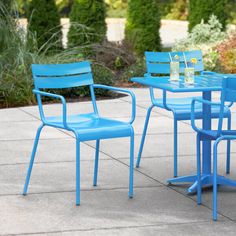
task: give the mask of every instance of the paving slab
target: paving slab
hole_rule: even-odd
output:
[[[68,191],[75,191],[75,162],[61,162],[59,163],[35,163],[32,173],[29,193],[49,192]],[[93,182],[93,177],[94,161],[81,161],[81,188],[85,189],[128,188],[129,176],[129,169],[127,165],[121,163],[111,159],[107,160],[101,160],[99,164],[98,186],[94,188],[92,184]],[[0,166],[0,183],[1,187],[0,191],[0,195],[11,194],[21,194],[28,166],[28,164],[22,164],[20,165],[14,165]],[[160,185],[155,181],[135,171],[135,179],[134,184],[139,187],[154,186]]]
[[[218,195],[217,193],[218,199],[218,214],[220,214],[226,216],[231,219],[231,220],[236,221],[235,202],[236,189],[231,187],[221,186],[218,189]],[[203,192],[202,199],[202,203],[206,206],[210,208],[212,208],[212,189],[208,189]],[[236,174],[234,174],[234,180],[236,180],[236,177],[235,179]]]
[[[187,188],[192,184],[186,183],[180,183],[168,185],[167,180],[168,178],[172,178],[173,174],[173,162],[172,158],[168,157],[163,157],[159,158],[144,158],[141,163],[140,168],[137,170],[156,180],[160,183],[170,187],[183,194],[187,197],[189,197],[196,201],[196,195],[187,195]],[[225,186],[220,186],[218,194],[218,207],[220,213],[232,219],[232,220],[236,220],[236,215],[234,210],[235,204],[234,197],[236,193],[236,188]],[[180,156],[179,159],[179,176],[183,176],[196,173],[196,160],[195,156]],[[225,176],[231,179],[236,180],[236,172],[233,167],[236,166],[236,159],[234,158],[236,154],[232,152],[231,157],[231,166],[232,166],[230,175],[225,173],[226,167],[226,154],[220,154],[218,158],[218,174]],[[205,188],[203,192],[203,204],[212,209],[212,188]],[[121,161],[125,163],[128,161],[124,159]]]
[[[196,195],[187,195],[186,190],[189,184],[167,185],[165,181],[173,175],[173,126],[172,113],[161,109],[155,108],[151,117],[140,168],[135,170],[135,195],[133,199],[128,199],[129,149],[129,138],[101,140],[98,182],[98,187],[92,187],[95,145],[94,141],[81,143],[81,207],[75,207],[75,141],[73,134],[52,128],[44,128],[40,142],[29,188],[29,193],[25,198],[21,195],[34,139],[39,122],[37,106],[16,108],[0,110],[0,205],[1,212],[0,223],[0,235],[82,235],[191,235],[234,235],[236,229],[235,225],[236,219],[234,198],[236,193],[235,188],[219,187],[219,221],[213,223],[211,219],[211,189],[203,190],[203,206],[196,206]],[[186,175],[196,172],[195,143],[196,136],[191,127],[189,122],[179,122],[179,175]],[[102,115],[126,121],[130,117],[131,105],[128,97],[121,97],[117,99],[98,101],[98,106]],[[137,155],[147,109],[150,104],[148,88],[132,89],[135,93],[137,98],[137,115],[134,126],[136,132],[135,139],[135,158]],[[68,103],[69,113],[92,111],[91,102]],[[219,149],[219,174],[225,174],[226,145],[222,142]],[[233,168],[236,164],[236,144],[232,142],[231,164],[232,170],[229,177],[236,180],[236,172]],[[46,104],[45,109],[48,114],[54,115],[61,112],[61,104]],[[219,93],[213,93],[213,99],[219,98]],[[182,97],[182,94],[169,95],[175,97]],[[212,127],[216,127],[215,120]],[[160,91],[156,90],[158,97]]]
[[[29,115],[23,111],[18,108],[10,108],[6,109],[0,109],[0,122],[20,121],[29,121],[36,120],[35,118]]]
[[[147,134],[173,134],[174,124],[173,119],[165,116],[151,116],[149,120]],[[138,135],[142,134],[146,117],[144,116],[138,116],[140,117],[136,117],[135,122],[134,120],[133,126],[135,130],[135,134]],[[178,122],[178,133],[190,133],[194,134],[194,132],[191,126],[188,124],[182,122]]]
[[[165,187],[152,187],[154,188],[136,189],[136,196],[132,199],[128,199],[126,191],[121,189],[117,190],[93,191],[83,191],[81,195],[83,200],[81,206],[77,207],[73,204],[74,198],[74,192],[62,193],[31,194],[26,197],[20,196],[2,196],[0,203],[1,213],[3,217],[0,218],[0,230],[1,234],[17,234],[36,233],[73,230],[79,230],[109,228],[144,226],[148,224],[161,224],[170,223],[180,224],[187,223],[191,224],[195,222],[203,222],[209,220],[211,213],[209,209],[203,206],[197,207],[192,200],[186,198],[172,190]],[[225,220],[220,217],[220,220]]]
[[[137,170],[147,175],[163,184],[167,185],[167,179],[173,177],[173,157],[171,156],[168,156],[164,157],[151,157],[153,158],[144,157],[141,161],[140,166]],[[179,156],[178,161],[178,170],[179,176],[183,176],[187,175],[196,174],[196,157],[194,156]],[[219,174],[226,176],[233,179],[236,179],[236,171],[234,171],[233,167],[236,166],[236,161],[234,157],[236,157],[236,153],[232,153],[231,156],[231,160],[232,170],[230,175],[226,175],[225,173],[226,167],[226,154],[220,154],[218,158],[219,160],[219,171],[218,169]],[[186,186],[190,185],[188,184],[183,184],[179,183],[181,184],[176,184],[177,186],[183,186],[183,188],[185,194],[186,192]],[[122,159],[121,162],[128,163],[128,159]]]
[[[137,106],[139,102],[142,101],[150,101],[150,93],[148,88],[144,87],[145,88],[128,88],[135,93],[136,100],[137,104]],[[127,96],[125,97],[119,98],[123,101],[130,101],[129,97]]]
[[[24,121],[20,122],[8,122],[0,123],[0,131],[1,129],[0,136],[0,140],[17,140],[34,139],[38,128],[41,123],[40,121],[29,121],[25,122]],[[64,138],[68,138],[68,135],[54,128],[46,126],[47,127],[44,127],[41,133],[41,139]]]
[[[73,138],[67,138],[65,139],[41,139],[39,142],[35,160],[36,163],[49,162],[68,162],[75,161],[76,148],[75,139]],[[0,165],[26,163],[28,164],[31,156],[31,152],[33,147],[34,140],[15,140],[13,141],[0,141]],[[94,160],[95,154],[95,149],[81,142],[80,154],[81,152],[81,160]],[[109,159],[109,157],[100,152],[100,159]]]
[[[173,134],[167,134],[148,134],[146,137],[142,156],[147,157],[154,157],[173,156]],[[129,157],[129,152],[126,150],[129,150],[129,140],[126,138],[121,139],[120,137],[116,139],[108,140],[103,140],[100,150],[105,153],[119,159],[120,158]],[[178,133],[178,156],[187,155],[196,155],[196,135],[193,133]],[[141,135],[135,135],[135,157],[137,157],[140,143],[141,141]],[[219,153],[226,153],[226,141],[219,143],[218,150]],[[232,141],[231,150],[234,154],[236,151],[236,143]],[[91,142],[85,142],[94,147],[95,147],[95,144]]]
[[[217,235],[221,236],[224,234],[231,236],[235,236],[236,226],[235,222],[228,222],[222,221],[224,222],[217,222],[217,224],[213,222],[199,222],[188,224],[190,223],[176,224],[171,224],[149,225],[143,226],[127,227],[100,229],[97,230],[95,229],[76,231],[60,232],[54,233],[50,233],[50,236],[56,236],[60,235],[65,236],[74,236],[78,235],[83,236],[95,236],[93,235],[100,236],[108,235],[121,236],[128,236],[132,235],[141,236],[145,235],[154,236],[160,236],[164,235],[169,236],[175,235],[180,236],[187,236],[191,235],[198,236],[200,232],[201,236],[213,236]],[[37,234],[40,236],[44,236],[46,234]]]

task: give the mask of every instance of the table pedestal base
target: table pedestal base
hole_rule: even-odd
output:
[[[167,182],[171,184],[176,183],[189,183],[187,182],[194,183],[188,188],[187,192],[191,194],[196,193],[197,189],[197,176],[195,175],[188,175],[190,176],[186,176],[174,178],[168,179]],[[217,181],[218,185],[224,185],[234,187],[236,187],[236,181],[232,180],[220,175],[217,176]],[[202,187],[208,187],[213,185],[213,175],[211,174],[203,174],[201,177],[201,183]]]

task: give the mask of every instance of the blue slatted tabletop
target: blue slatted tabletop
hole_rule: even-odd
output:
[[[180,76],[180,81],[176,82],[173,82],[169,80],[169,76],[155,77],[137,77],[131,78],[131,81],[137,83],[147,86],[156,88],[172,92],[197,92],[216,91],[220,91],[222,87],[222,80],[225,75],[221,75],[219,74],[217,75],[203,75],[195,76],[195,80],[194,84],[185,84],[184,81],[184,76]]]

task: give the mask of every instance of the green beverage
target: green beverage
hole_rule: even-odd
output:
[[[179,81],[179,62],[173,61],[171,61],[170,64],[170,80],[173,81]]]
[[[184,71],[185,79],[185,83],[188,84],[194,84],[194,68],[192,67],[187,67],[187,69],[186,67]]]

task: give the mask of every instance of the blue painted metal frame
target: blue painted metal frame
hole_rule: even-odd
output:
[[[177,160],[178,152],[178,121],[183,120],[190,120],[191,104],[192,98],[181,98],[183,99],[175,98],[167,98],[167,91],[176,92],[186,92],[186,87],[183,83],[183,76],[180,83],[176,82],[169,83],[169,76],[156,76],[156,74],[166,75],[170,73],[170,56],[174,58],[174,56],[178,54],[180,66],[180,73],[184,72],[186,62],[190,62],[192,57],[197,59],[197,63],[195,67],[195,72],[199,72],[202,75],[214,75],[214,72],[204,71],[203,63],[202,58],[202,54],[200,50],[194,50],[196,51],[178,52],[145,52],[147,72],[145,75],[145,80],[141,82],[141,84],[148,85],[150,90],[151,106],[148,108],[142,136],[137,159],[136,165],[137,169],[140,165],[141,158],[151,112],[154,107],[157,107],[172,111],[174,119],[174,154],[173,152],[174,160],[174,169],[173,173],[174,179],[178,174],[178,158]],[[161,100],[154,97],[154,89],[156,84],[156,80],[164,81],[162,85],[166,84],[161,88],[163,91]],[[197,118],[200,119],[202,118],[202,107],[199,107],[198,110]],[[213,113],[213,117],[218,117],[219,112],[216,106]],[[226,110],[225,116],[227,116],[230,123],[231,115]],[[191,88],[195,89],[195,85],[190,86],[188,92],[192,92]],[[201,77],[197,77],[196,83],[203,78]],[[178,86],[177,91],[173,86]],[[136,83],[135,78],[131,80]],[[138,83],[141,81],[139,79]],[[200,90],[201,92],[204,90]]]
[[[153,80],[153,78],[139,77],[130,79],[134,82],[160,89],[164,91],[167,91],[175,93],[184,92],[202,92],[203,100],[211,100],[211,91],[222,91],[222,84],[223,74],[209,74],[207,75],[202,75],[196,76],[195,80],[195,84],[190,86],[184,83],[184,79],[185,78],[181,77],[179,82],[175,83],[170,82],[168,77],[161,77],[157,79]],[[205,177],[202,181],[202,186],[207,185],[211,183],[211,161],[209,157],[211,156],[211,141],[203,141],[203,166]],[[194,175],[184,176],[167,180],[169,183],[180,182],[178,183],[185,182],[193,182],[192,186],[188,188],[188,192],[192,193],[196,192],[197,188],[197,176],[195,173]],[[212,116],[211,111],[208,106],[204,105],[202,109],[203,111],[202,117],[203,121],[203,129],[211,129],[211,123],[210,121]],[[229,159],[230,147],[228,143],[227,158],[227,168],[229,168]],[[228,123],[229,125],[231,120],[230,119]],[[196,111],[194,114],[196,118]],[[214,106],[218,106],[216,103]],[[217,116],[219,118],[219,112]],[[230,125],[228,127],[230,130]]]
[[[217,185],[226,185],[236,187],[236,181],[231,180],[217,174],[217,152],[218,144],[223,140],[227,140],[228,145],[230,140],[236,140],[236,130],[231,130],[228,126],[227,130],[222,130],[223,121],[224,117],[223,113],[225,105],[225,102],[236,102],[236,76],[231,76],[229,77],[225,76],[222,82],[221,102],[212,102],[208,100],[200,99],[193,99],[191,107],[191,123],[192,127],[197,133],[197,183],[197,200],[198,204],[201,204],[201,191],[202,185],[207,184],[213,184],[213,198],[212,202],[213,206],[213,212],[212,214],[213,220],[217,220]],[[218,120],[218,126],[217,130],[212,130],[209,126],[206,130],[203,126],[202,130],[195,125],[195,110],[194,112],[196,102],[201,103],[208,107],[209,110],[211,107],[216,105],[220,107],[220,114]],[[202,141],[208,143],[213,140],[215,140],[213,148],[213,175],[211,172],[211,158],[206,159],[203,155],[203,169],[201,172],[201,157],[200,142]],[[229,168],[229,163],[227,163],[227,168]]]
[[[134,151],[134,131],[132,125],[135,118],[136,110],[136,101],[134,93],[131,91],[114,87],[96,84],[93,83],[92,70],[88,61],[76,63],[51,65],[32,65],[32,69],[35,88],[33,91],[36,95],[38,103],[39,111],[42,123],[39,127],[36,134],[28,170],[23,191],[23,195],[27,194],[31,173],[40,136],[40,134],[44,126],[50,126],[56,128],[65,129],[74,133],[76,140],[76,205],[80,205],[80,142],[90,140],[96,140],[96,146],[94,172],[93,185],[96,186],[97,182],[98,166],[99,156],[100,140],[104,139],[122,137],[130,137],[130,157],[129,180],[129,197],[133,198],[133,173]],[[110,90],[114,92],[119,92],[128,94],[132,100],[132,107],[131,118],[129,122],[124,122],[101,117],[98,111],[94,90],[95,88]],[[91,97],[94,112],[86,114],[68,116],[66,101],[63,96],[42,91],[39,89],[46,88],[67,88],[81,86],[89,85]],[[44,113],[41,97],[45,96],[61,100],[62,106],[62,115],[57,117],[46,117]]]

